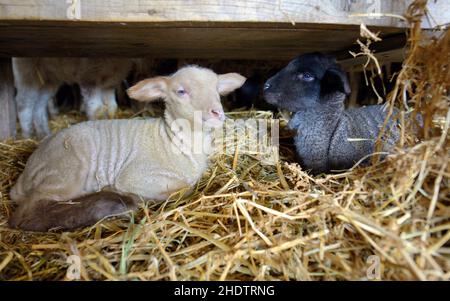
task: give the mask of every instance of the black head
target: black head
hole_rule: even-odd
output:
[[[267,81],[264,86],[264,97],[267,102],[280,108],[295,112],[303,109],[314,108],[330,99],[329,95],[339,93],[342,95],[346,95],[350,94],[350,89],[347,77],[344,71],[338,65],[333,57],[328,56],[318,53],[309,53],[300,56],[293,60],[283,69]],[[342,102],[345,97],[339,97]]]

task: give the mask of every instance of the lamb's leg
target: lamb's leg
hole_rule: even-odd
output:
[[[33,113],[33,124],[38,138],[42,138],[50,134],[50,131],[48,123],[48,115],[47,106],[49,102],[56,92],[56,87],[47,86],[42,88],[41,88],[39,92],[39,96],[36,101],[34,106]]]
[[[30,138],[33,133],[33,112],[34,106],[37,101],[39,94],[38,90],[31,87],[27,87],[17,86],[17,94],[15,99],[16,101],[17,108],[20,125],[21,125],[22,135],[25,138]]]
[[[104,103],[107,109],[107,117],[111,119],[115,117],[118,107],[116,100],[115,93],[115,89],[113,88],[105,88],[107,89],[103,89],[102,94]]]
[[[31,231],[39,231],[43,232],[55,228],[59,228],[65,230],[69,230],[92,225],[105,217],[123,214],[137,209],[137,199],[131,195],[126,195],[108,191],[102,191],[74,199],[70,202],[49,201],[45,200],[37,202],[32,206],[20,205],[13,214],[9,221],[10,227]]]
[[[47,106],[47,110],[51,118],[55,118],[59,113],[59,110],[57,106],[57,101],[56,96],[52,98],[51,98]]]
[[[81,86],[80,88],[87,116],[89,120],[94,120],[104,118],[106,112],[106,108],[103,103],[101,89],[97,87],[91,87]]]

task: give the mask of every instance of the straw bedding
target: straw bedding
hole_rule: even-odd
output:
[[[449,95],[450,31],[436,39],[427,41],[426,47],[417,22],[423,14],[426,1],[415,1],[405,16],[412,22],[409,53],[389,102],[402,107],[404,93],[411,97],[411,105],[424,114],[424,129],[416,136],[405,121],[399,148],[384,162],[377,162],[367,167],[358,166],[347,172],[311,177],[296,164],[291,145],[281,144],[279,163],[272,165],[262,164],[260,154],[239,153],[216,154],[208,171],[190,194],[179,192],[162,204],[142,203],[139,211],[132,216],[105,220],[91,227],[72,232],[32,233],[9,229],[6,222],[13,209],[8,193],[38,142],[33,140],[8,141],[0,144],[0,280],[64,280],[69,265],[66,261],[71,254],[81,257],[81,280],[88,280],[291,280],[348,280],[367,279],[373,260],[380,260],[380,280],[450,280],[450,234]],[[76,112],[57,117],[51,124],[54,131],[84,119],[82,115]],[[256,117],[270,120],[274,118],[271,113],[250,111],[229,114],[228,118]],[[133,113],[125,111],[119,117],[130,117]],[[281,137],[287,135],[282,128]]]

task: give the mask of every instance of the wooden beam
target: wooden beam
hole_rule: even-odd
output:
[[[407,38],[405,33],[386,35],[382,38],[382,41],[372,43],[370,48],[374,53],[378,54],[391,52],[391,51],[404,48],[407,42]],[[334,52],[328,53],[334,56],[340,61],[345,61],[354,58],[349,52],[357,53],[361,51],[359,44],[355,44],[345,49]],[[364,61],[364,58],[359,59]]]
[[[305,0],[299,1],[277,0],[254,0],[250,1],[234,0],[195,0],[191,1],[179,0],[74,0],[63,1],[59,0],[0,0],[0,19],[9,20],[72,20],[118,22],[175,22],[179,21],[212,22],[261,22],[265,23],[278,22],[291,24],[298,23],[314,23],[358,25],[362,22],[369,26],[405,27],[405,23],[401,19],[393,17],[367,17],[368,14],[385,14],[402,15],[412,0],[400,0],[392,1],[376,0],[372,1],[360,0]]]
[[[67,0],[0,0],[0,56],[109,56],[175,58],[288,60],[295,56],[308,51],[319,51],[331,53],[349,49],[359,36],[359,26],[363,21],[371,31],[382,31],[382,37],[403,32],[406,25],[399,16],[403,15],[411,0],[384,1],[346,0],[251,0],[245,1],[231,0]],[[429,1],[428,8],[430,17],[424,19],[423,23],[426,28],[450,22],[450,0]]]
[[[397,49],[388,51],[374,54],[378,61],[381,66],[388,66],[392,63],[402,63],[406,56],[406,52],[405,49]],[[342,61],[338,61],[342,68],[348,72],[360,72],[364,70],[364,66],[367,61],[367,57],[361,55],[360,57],[348,59]]]
[[[345,49],[354,44],[359,35],[359,25],[302,24],[298,23],[294,26],[286,23],[218,22],[182,22],[130,23],[124,24],[112,22],[32,21],[0,21],[0,56],[113,56],[136,57],[174,58],[237,59],[264,60],[288,60],[304,52],[317,51],[327,52]],[[370,27],[371,30],[381,31],[383,36],[403,32],[398,28]]]
[[[9,138],[15,138],[16,132],[16,108],[14,100],[14,88],[12,71],[11,60],[12,59],[0,58],[0,142]]]

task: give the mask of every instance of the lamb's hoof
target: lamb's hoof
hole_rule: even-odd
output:
[[[38,206],[34,211],[33,209],[33,214],[26,214],[21,207],[17,208],[10,218],[8,223],[11,228],[24,230],[27,231],[46,232],[49,228],[48,219],[44,218],[46,214],[42,207]]]

